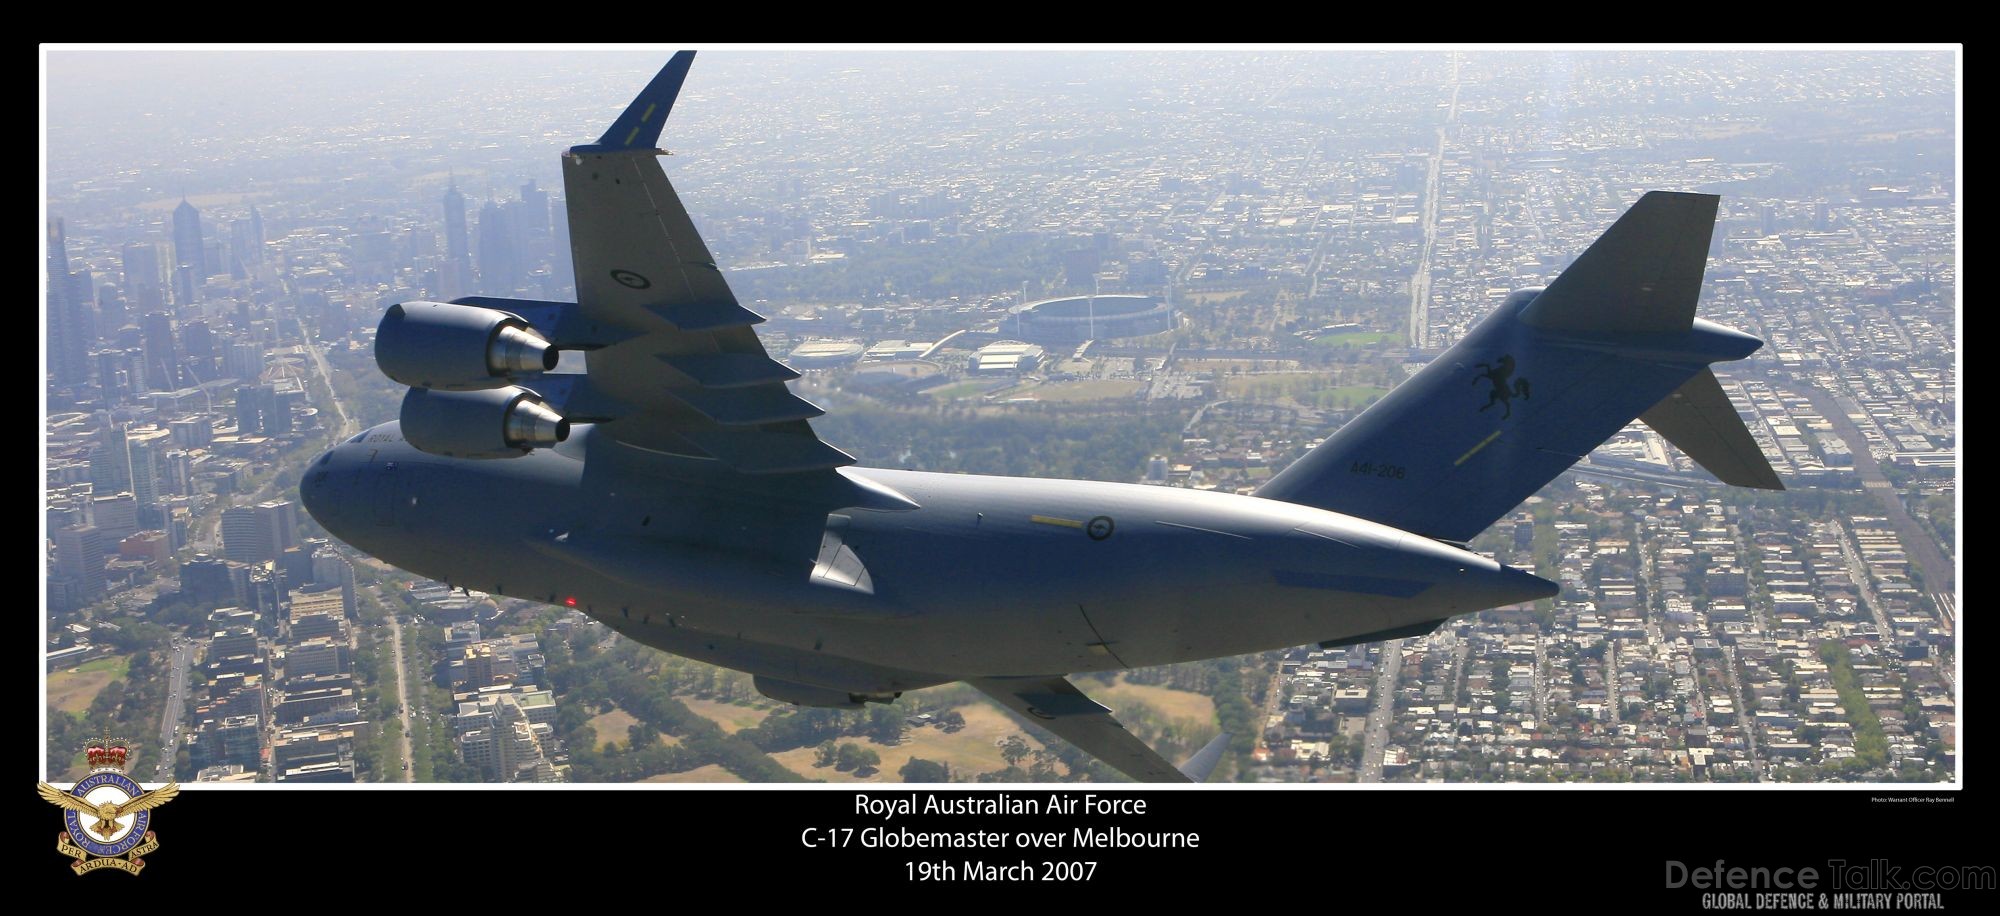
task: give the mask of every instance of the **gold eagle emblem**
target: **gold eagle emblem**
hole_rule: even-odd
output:
[[[95,816],[99,819],[85,828],[100,839],[108,842],[119,829],[118,818],[157,807],[173,799],[179,791],[178,783],[170,783],[160,788],[129,798],[121,804],[106,803],[96,804],[44,782],[39,784],[38,792],[46,800],[59,807],[77,811],[82,814]]]

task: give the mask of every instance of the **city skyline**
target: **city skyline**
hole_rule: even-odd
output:
[[[1470,778],[1481,755],[1438,731],[1484,720],[1495,736],[1558,734],[1520,769],[1605,759],[1581,739],[1630,714],[1662,736],[1606,736],[1625,768],[1759,773],[1779,745],[1814,769],[1839,763],[1841,731],[1784,689],[1800,665],[1827,642],[1865,653],[1825,664],[1861,695],[1891,679],[1900,701],[1880,715],[1924,728],[1895,758],[1939,761],[1955,718],[1955,684],[1924,686],[1955,659],[1951,526],[1956,497],[1957,71],[1949,51],[1278,51],[707,53],[665,138],[673,179],[774,355],[834,360],[799,386],[831,410],[822,434],[875,464],[1019,472],[970,439],[981,417],[1063,424],[1131,410],[1143,438],[1102,475],[1181,486],[1251,487],[1459,335],[1509,289],[1544,282],[1642,188],[1678,187],[1724,194],[1702,312],[1771,342],[1723,382],[1789,485],[1824,500],[1725,505],[1674,452],[1637,431],[1600,450],[1519,533],[1505,522],[1474,544],[1505,562],[1555,562],[1572,591],[1551,608],[1473,619],[1430,641],[1270,658],[1257,737],[1239,773]],[[556,150],[587,138],[659,52],[111,52],[48,50],[49,408],[45,524],[58,573],[109,553],[95,501],[134,491],[136,533],[158,531],[171,558],[227,551],[229,502],[266,503],[316,440],[393,415],[366,350],[379,310],[400,299],[479,293],[562,299],[570,294]],[[1006,316],[1023,302],[1096,292],[1161,296],[1175,329],[1041,352],[1006,349]],[[519,747],[477,754],[550,777],[577,724],[521,713]],[[1221,716],[1215,676],[1168,672],[1162,684],[1121,679],[1133,702],[1167,705],[1198,694]],[[174,580],[143,537],[119,563],[128,600]],[[277,556],[270,561],[269,635],[291,598]],[[448,643],[412,646],[394,636],[399,696],[406,653],[479,652]],[[1047,455],[1027,473],[1077,474],[1077,457]],[[146,617],[83,607],[78,624]],[[304,553],[300,585],[314,585],[321,542]],[[1765,686],[1775,690],[1778,716],[1752,721]],[[1690,584],[1723,558],[1723,589]],[[533,618],[496,603],[490,624]],[[948,426],[923,419],[931,408],[964,412]],[[233,79],[240,96],[189,91]],[[256,603],[251,572],[229,597]],[[381,721],[360,691],[355,721]],[[898,438],[856,441],[863,422]],[[115,458],[135,433],[152,445]]]

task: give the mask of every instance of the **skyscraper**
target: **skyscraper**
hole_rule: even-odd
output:
[[[171,315],[163,311],[146,314],[140,322],[146,356],[145,379],[150,389],[156,391],[171,391],[176,389],[182,373],[181,358],[173,330]]]
[[[239,506],[225,510],[222,516],[222,530],[225,557],[241,562],[256,563],[275,559],[287,548],[295,545],[297,517],[294,503],[278,500],[259,504],[255,507]]]
[[[203,243],[199,212],[184,198],[172,215],[175,268],[186,267],[192,268],[197,287],[210,275]]]
[[[165,305],[166,275],[162,269],[158,243],[149,241],[126,243],[121,250],[124,290],[130,307],[142,312],[159,309]]]
[[[105,553],[102,533],[94,526],[86,525],[61,530],[55,534],[58,574],[60,578],[71,584],[74,596],[83,604],[104,595],[104,569]]]
[[[80,295],[78,276],[70,271],[63,220],[55,219],[48,224],[48,352],[49,368],[58,386],[81,385],[88,381],[90,368],[89,350],[93,335],[89,318],[87,295]]]
[[[483,294],[504,296],[513,294],[518,278],[518,262],[515,237],[507,211],[496,202],[489,199],[481,209],[478,228],[479,261],[479,289]]]
[[[273,385],[262,384],[239,387],[236,392],[239,436],[274,435],[291,431],[291,426],[288,407],[280,403]]]
[[[446,246],[444,256],[446,260],[470,258],[466,219],[466,199],[456,188],[454,180],[444,196],[445,236]]]

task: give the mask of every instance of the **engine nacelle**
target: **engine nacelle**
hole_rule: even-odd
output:
[[[800,706],[828,708],[857,709],[862,708],[866,702],[884,703],[893,701],[899,694],[860,694],[780,680],[759,675],[753,677],[753,687],[767,697]]]
[[[406,394],[401,409],[401,432],[408,443],[426,453],[457,458],[516,458],[536,448],[552,446],[568,438],[570,423],[532,391],[517,386],[497,389],[463,392],[413,388]]]
[[[487,390],[509,385],[516,374],[553,370],[560,353],[523,318],[513,313],[481,307],[424,301],[413,301],[390,306],[378,327],[375,350],[378,365],[387,377],[410,387],[455,391]]]

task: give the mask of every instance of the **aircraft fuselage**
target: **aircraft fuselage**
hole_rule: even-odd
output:
[[[901,493],[918,508],[833,508],[746,488],[737,494],[698,482],[585,469],[616,466],[621,445],[582,426],[567,443],[507,460],[457,460],[420,453],[390,422],[332,449],[309,469],[300,491],[313,516],[341,539],[392,564],[457,586],[581,609],[631,638],[669,652],[772,678],[874,696],[971,677],[1063,673],[1168,664],[1372,634],[1553,594],[1555,585],[1449,545],[1361,519],[1276,500],[1157,486],[850,468],[838,472]]]

